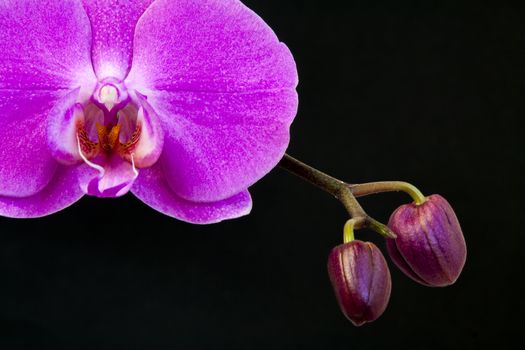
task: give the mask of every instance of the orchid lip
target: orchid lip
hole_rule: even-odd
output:
[[[54,155],[57,160],[65,164],[83,163],[92,173],[81,187],[85,193],[100,197],[116,197],[127,193],[140,172],[136,169],[152,166],[158,159],[162,150],[163,134],[155,112],[148,103],[145,96],[138,92],[128,92],[124,84],[117,79],[109,78],[99,82],[90,99],[79,101],[79,88],[66,96],[51,115],[49,134],[51,148],[55,150]]]

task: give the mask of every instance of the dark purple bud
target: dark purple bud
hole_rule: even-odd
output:
[[[381,252],[373,243],[356,240],[335,247],[331,252],[328,261],[328,272],[340,307],[345,316],[356,326],[360,326],[367,322],[375,321],[384,311],[389,301],[391,290],[391,279],[389,270],[385,259]]]
[[[397,234],[397,239],[387,239],[387,248],[394,263],[407,275],[414,280],[424,285],[437,287],[451,285],[457,280],[465,263],[466,257],[466,245],[459,222],[450,204],[441,195],[430,195],[425,202],[419,205],[409,204],[400,207],[391,215],[388,226]]]

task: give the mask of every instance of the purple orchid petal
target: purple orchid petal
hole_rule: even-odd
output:
[[[177,196],[168,185],[165,180],[163,174],[158,165],[156,165],[150,168],[141,170],[139,177],[136,180],[131,190],[133,194],[150,207],[167,215],[190,223],[199,224],[210,224],[247,215],[251,211],[252,203],[249,191],[245,190],[227,199],[221,201],[208,203],[198,203],[185,200]]]
[[[133,57],[133,65],[128,80],[142,87],[165,90],[240,92],[280,89],[284,88],[295,89],[298,80],[294,59],[286,46],[280,42],[270,27],[256,14],[237,0],[180,0],[176,1],[164,0],[157,0],[148,9],[138,23],[136,28]]]
[[[58,161],[64,164],[73,164],[82,160],[81,156],[78,149],[77,125],[84,122],[84,115],[82,107],[76,104],[80,88],[72,91],[58,101],[50,112],[47,119],[48,123],[47,131],[48,145],[54,158]]]
[[[47,145],[46,128],[46,121],[47,113],[52,107],[52,101],[58,99],[55,93],[46,91],[0,90],[0,119],[1,123],[0,134],[1,145],[0,150],[0,196],[24,197],[33,195],[39,192],[48,184],[55,172],[57,164],[51,155]]]
[[[279,90],[279,91],[236,94],[181,92],[160,92],[150,98],[151,103],[160,116],[166,132],[163,154],[160,161],[166,174],[168,183],[179,196],[192,201],[214,201],[227,198],[250,186],[271,170],[282,157],[288,145],[289,139],[289,125],[297,111],[297,96],[294,90]]]
[[[135,164],[137,168],[142,168],[151,166],[156,163],[162,153],[164,142],[164,133],[161,127],[159,118],[144,96],[139,93],[136,93],[136,99],[140,107],[137,116],[137,123],[140,127],[141,132],[139,140],[133,151],[133,156]]]
[[[289,141],[289,126],[296,114],[298,100],[295,90],[298,81],[295,63],[290,52],[263,20],[237,0],[171,1],[157,0],[146,11],[137,25],[134,45],[133,66],[126,81],[127,85],[144,92],[160,118],[166,134],[164,150],[161,160],[170,186],[179,196],[192,201],[215,201],[227,198],[249,187],[274,167],[283,155]]]
[[[69,206],[79,200],[84,194],[80,188],[78,182],[77,167],[70,167],[60,166],[57,170],[53,180],[41,191],[31,196],[23,198],[17,198],[0,196],[0,215],[15,218],[32,218],[45,216],[59,211]]]
[[[91,44],[91,26],[80,1],[46,0],[33,1],[23,0],[8,0],[0,2],[0,90],[53,90],[64,89],[69,90],[82,86],[90,93],[89,89],[93,87],[96,82],[92,68],[90,52]],[[27,114],[21,113],[20,118],[31,118]]]
[[[7,0],[0,3],[0,119],[2,126],[0,130],[0,139],[2,143],[0,150],[0,196],[22,197],[31,196],[39,192],[49,183],[57,166],[47,146],[46,137],[46,118],[55,103],[68,91],[82,85],[86,88],[79,93],[84,93],[94,86],[95,80],[91,66],[90,51],[91,33],[89,21],[79,1],[46,0],[34,1]]]
[[[124,79],[130,69],[132,60],[133,38],[136,24],[140,17],[154,0],[82,0],[86,11],[92,24],[93,38],[92,56],[93,60],[93,65],[98,78],[102,79],[108,77],[112,77],[120,79]]]

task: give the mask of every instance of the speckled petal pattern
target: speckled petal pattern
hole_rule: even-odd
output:
[[[92,67],[90,54],[91,40],[91,25],[80,1],[70,0],[5,0],[0,2],[0,90],[50,90],[65,89],[70,90],[81,86],[94,85],[95,79]]]
[[[146,204],[154,209],[167,215],[190,223],[199,224],[209,224],[240,217],[250,213],[252,206],[251,197],[247,189],[231,197],[221,201],[206,203],[189,202],[179,197],[170,189],[165,180],[161,171],[157,165],[150,168],[141,170],[140,173],[133,186],[131,192]]]
[[[93,65],[98,78],[103,79],[110,76],[116,78],[121,79],[125,78],[132,64],[133,38],[135,31],[135,27],[138,20],[153,0],[82,0],[84,6],[92,25],[93,35],[92,57],[93,61]]]
[[[53,101],[58,99],[57,92],[42,91],[12,90],[0,90],[0,138],[1,142],[0,153],[0,196],[10,196],[19,197],[30,196],[42,190],[51,179],[55,171],[57,164],[53,158],[47,145],[46,128],[46,121],[47,113],[53,106]]]
[[[272,169],[284,154],[289,142],[289,127],[297,111],[298,99],[295,89],[298,81],[295,63],[290,52],[263,20],[237,0],[171,1],[157,0],[147,10],[137,25],[134,47],[133,66],[126,83],[147,95],[152,106],[159,114],[166,137],[161,161],[170,186],[180,196],[191,201],[215,201],[225,199],[249,187]]]
[[[71,205],[80,199],[84,194],[79,186],[78,181],[77,167],[73,167],[59,166],[54,177],[48,185],[41,191],[31,196],[21,198],[17,198],[0,196],[0,215],[15,218],[33,218],[45,216],[59,211]]]
[[[245,93],[159,92],[149,98],[151,103],[161,119],[165,132],[164,150],[160,160],[163,166],[168,183],[177,194],[186,199],[196,201],[213,201],[225,199],[249,187],[272,169],[282,157],[289,143],[289,126],[297,111],[297,95],[295,91],[287,90]]]
[[[0,195],[18,197],[31,196],[42,190],[50,181],[55,171],[56,163],[52,158],[46,142],[46,116],[54,105],[68,90],[83,84],[88,87],[94,84],[94,76],[91,66],[90,51],[91,33],[89,21],[79,1],[45,0],[39,1],[17,0],[0,1],[0,139],[2,143],[0,150]]]
[[[132,69],[127,80],[130,84],[151,89],[220,92],[240,92],[282,89],[295,89],[298,79],[294,60],[288,48],[280,42],[270,27],[256,14],[238,0],[156,0],[147,10],[137,24],[134,45]]]

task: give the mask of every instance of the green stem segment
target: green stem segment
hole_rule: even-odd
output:
[[[351,242],[355,239],[354,234],[354,228],[356,221],[355,219],[350,219],[345,223],[344,228],[344,235],[343,240],[345,244]]]
[[[356,197],[360,197],[378,193],[401,191],[406,193],[411,196],[413,200],[416,205],[421,205],[426,201],[426,197],[421,193],[421,191],[414,186],[409,183],[405,182],[395,181],[385,181],[383,182],[376,182],[350,185],[351,193]]]
[[[353,193],[350,185],[342,181],[320,171],[286,154],[278,165],[291,173],[316,186],[337,198],[343,205],[353,220],[352,233],[354,228],[358,229],[363,228],[369,228],[389,238],[395,238],[396,236],[387,226],[370,217],[361,206]]]

